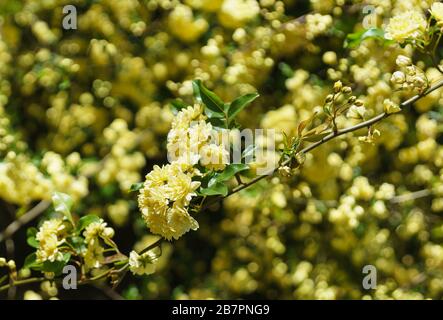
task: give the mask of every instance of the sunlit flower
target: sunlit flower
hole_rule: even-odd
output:
[[[153,170],[146,177],[144,184],[144,188],[140,190],[138,201],[143,217],[152,233],[161,235],[169,240],[172,238],[177,239],[182,235],[190,230],[197,230],[198,224],[189,214],[185,206],[189,205],[192,197],[196,196],[195,190],[200,186],[200,182],[192,181],[191,176],[183,172],[179,164],[175,163],[166,165],[162,167],[154,166]]]
[[[432,5],[430,10],[429,10],[432,16],[436,19],[438,23],[441,23],[443,20],[443,3],[439,2],[434,2]]]
[[[408,39],[417,39],[423,36],[423,33],[426,28],[426,22],[425,18],[422,13],[414,10],[409,10],[402,13],[391,18],[386,28],[385,38],[390,40],[394,40],[401,43]]]
[[[57,248],[66,241],[61,235],[65,229],[65,225],[61,219],[52,219],[44,222],[40,228],[36,235],[36,239],[39,243],[39,246],[37,250],[37,261],[40,262],[49,261],[53,262],[57,260],[61,260],[63,256],[62,252]]]
[[[151,274],[155,272],[156,266],[155,262],[158,257],[152,251],[148,251],[140,255],[136,251],[131,251],[129,257],[129,267],[132,272],[137,275],[147,275]]]

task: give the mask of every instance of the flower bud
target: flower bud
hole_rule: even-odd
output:
[[[283,167],[279,167],[278,172],[281,176],[286,177],[291,177],[292,175],[291,169],[287,166],[281,166]]]
[[[366,115],[366,111],[365,107],[362,106],[352,105],[349,109],[346,115],[348,118],[357,119],[364,119],[365,113]]]
[[[335,93],[339,93],[341,90],[343,86],[341,81],[339,80],[340,81],[336,81],[334,84],[333,89]]]
[[[403,84],[405,82],[406,78],[406,77],[404,73],[400,71],[397,71],[393,73],[391,77],[391,82],[395,83],[396,84]]]
[[[364,105],[363,101],[359,99],[358,99],[353,103],[357,106],[360,107]]]
[[[109,238],[112,238],[114,236],[114,232],[113,228],[108,227],[104,229],[104,235]]]
[[[425,84],[425,80],[421,77],[417,76],[418,77],[414,77],[413,81],[415,86],[418,88],[422,88]]]
[[[346,86],[342,88],[342,93],[345,94],[351,94],[352,92],[352,91],[351,87],[347,86]]]
[[[14,270],[16,269],[16,264],[14,260],[9,260],[7,263],[9,269]]]
[[[20,278],[29,278],[31,275],[31,270],[28,268],[24,268],[20,270],[19,273]]]
[[[411,59],[410,58],[403,55],[399,55],[396,60],[396,64],[400,67],[406,67],[411,65],[412,63]]]
[[[296,154],[295,157],[298,163],[298,164],[302,165],[306,160],[306,156],[304,152],[300,152]]]
[[[384,108],[384,112],[388,114],[396,113],[397,112],[401,111],[401,110],[398,104],[395,103],[389,99],[385,99],[383,103]]]
[[[407,67],[406,68],[406,73],[411,76],[414,76],[416,74],[416,70],[417,71],[415,66],[409,66]]]
[[[6,266],[6,259],[2,257],[0,257],[0,267],[2,267]]]

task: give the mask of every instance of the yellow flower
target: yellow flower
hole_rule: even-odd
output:
[[[151,274],[155,272],[156,266],[155,262],[157,258],[158,258],[156,254],[151,251],[146,252],[141,255],[134,251],[131,251],[129,257],[129,267],[132,273],[138,275],[147,275]]]
[[[414,11],[407,11],[395,16],[389,20],[386,30],[385,38],[391,40],[395,40],[396,42],[403,43],[407,39],[417,39],[421,37],[423,33],[426,28],[426,21],[424,16],[420,12]]]
[[[399,55],[396,60],[396,64],[400,67],[407,67],[411,65],[412,63],[411,59],[408,57],[403,55]]]
[[[64,242],[64,239],[59,239],[59,238],[66,227],[61,219],[52,219],[44,222],[40,228],[36,235],[36,240],[40,243],[36,253],[37,257],[37,262],[51,261],[52,262],[63,259],[63,254],[58,250],[58,246]]]
[[[403,72],[399,71],[395,71],[392,75],[390,80],[395,84],[403,84],[406,80],[406,76]]]
[[[228,28],[237,28],[242,27],[248,22],[253,19],[259,14],[260,8],[256,0],[224,0],[223,4],[219,12],[219,17],[220,23],[224,26]]]
[[[86,243],[89,243],[93,241],[98,237],[101,237],[112,238],[114,234],[114,230],[112,228],[108,227],[107,228],[107,223],[104,222],[101,218],[98,222],[94,222],[88,225],[83,233],[83,235],[85,238]]]
[[[98,237],[112,238],[114,234],[114,230],[106,225],[102,218],[99,221],[92,223],[88,225],[83,233],[83,235],[87,244],[87,248],[83,255],[84,257],[86,266],[90,269],[95,268],[100,268],[104,259],[104,248],[100,242]]]
[[[196,9],[198,9],[209,12],[214,12],[218,10],[222,4],[224,0],[185,0],[185,3]]]
[[[229,154],[227,150],[221,145],[211,144],[203,147],[200,153],[201,157],[201,164],[210,170],[220,171],[224,169],[229,162]]]
[[[155,165],[153,169],[146,177],[144,188],[140,192],[138,199],[140,209],[142,213],[143,217],[152,233],[161,235],[169,240],[172,238],[177,239],[190,230],[197,230],[198,224],[189,214],[185,206],[189,205],[192,197],[196,196],[195,190],[200,186],[200,182],[192,181],[192,177],[182,171],[181,165],[177,163],[173,163],[160,167]]]
[[[88,245],[87,249],[84,253],[83,255],[85,263],[85,264],[88,269],[99,268],[101,267],[104,259],[104,255],[103,254],[105,249],[103,247],[99,242],[100,241],[93,241]]]
[[[171,208],[167,208],[166,211],[155,211],[155,208],[148,208],[145,212],[144,218],[149,228],[152,233],[160,235],[169,240],[173,238],[177,240],[184,234],[190,230],[197,230],[199,226],[197,221],[191,217],[185,207],[179,202],[175,202]],[[151,211],[148,209],[154,209]]]
[[[398,104],[395,103],[389,99],[385,99],[383,103],[384,108],[384,112],[388,114],[395,113],[401,111],[401,109]]]
[[[436,3],[433,3],[430,10],[429,10],[431,14],[436,20],[439,23],[443,22],[443,3],[439,2],[434,2]]]
[[[346,115],[348,118],[357,119],[364,119],[364,117],[366,113],[366,109],[364,106],[360,106],[352,105],[349,109]]]
[[[191,8],[185,5],[177,5],[170,15],[168,21],[169,27],[172,33],[180,39],[186,42],[190,42],[194,41],[202,35],[206,31],[208,27],[208,23],[205,19],[201,18],[194,19],[193,12]]]

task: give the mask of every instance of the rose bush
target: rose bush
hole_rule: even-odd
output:
[[[128,299],[184,298],[385,299],[441,299],[443,295],[443,127],[441,46],[443,5],[432,1],[361,1],[223,0],[70,0],[4,0],[0,6],[0,213],[0,296],[29,299],[69,298],[77,294],[99,297],[92,287],[114,286],[114,292]],[[231,146],[240,141],[234,130],[243,128],[275,130],[274,146],[247,163],[230,163]],[[74,293],[63,289],[60,282],[64,265],[75,265],[80,286]],[[362,268],[369,263],[377,268],[377,289],[367,291],[362,287]],[[77,10],[78,30],[63,29],[63,6],[72,4]],[[259,137],[244,152],[268,147],[270,142]],[[270,160],[277,164],[265,176],[258,173]],[[216,138],[227,132],[227,141]],[[369,11],[372,25],[366,26]]]

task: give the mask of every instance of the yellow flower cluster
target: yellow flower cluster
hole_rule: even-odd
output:
[[[206,117],[203,113],[203,107],[197,104],[192,107],[189,107],[179,112],[173,122],[168,135],[167,144],[168,154],[171,161],[180,163],[189,169],[200,161],[202,165],[210,170],[223,170],[229,161],[229,154],[221,140],[210,123],[205,121]]]
[[[150,254],[130,254],[131,270],[137,274],[151,273],[156,265],[156,275],[140,281],[131,277],[129,286],[122,284],[122,294],[128,298],[245,298],[249,297],[297,299],[441,299],[443,295],[442,269],[443,151],[441,144],[441,90],[437,90],[397,113],[400,103],[416,93],[398,88],[413,89],[419,93],[442,78],[440,55],[433,63],[425,51],[418,54],[417,49],[431,49],[441,31],[442,5],[437,1],[373,0],[377,15],[373,27],[384,28],[390,41],[369,37],[345,49],[342,44],[348,33],[362,34],[366,15],[361,16],[361,0],[312,0],[302,3],[291,0],[112,0],[77,2],[79,30],[62,30],[64,0],[3,0],[0,9],[0,195],[2,208],[17,209],[17,216],[39,199],[49,199],[54,189],[74,195],[73,220],[90,213],[109,218],[119,237],[143,243],[147,231],[129,187],[155,164],[164,162],[168,153],[174,163],[153,169],[139,198],[144,219],[152,231],[173,239],[200,225],[198,236],[205,250],[196,250],[195,237],[183,237],[178,242],[162,244],[162,266]],[[199,175],[195,167],[221,172],[227,154],[206,136],[212,127],[197,106],[174,117],[168,102],[178,97],[188,104],[192,101],[192,79],[199,78],[227,102],[245,93],[258,91],[262,97],[236,119],[244,128],[273,128],[290,136],[296,135],[298,123],[321,110],[334,82],[339,80],[353,88],[353,95],[364,103],[364,109],[357,105],[336,119],[340,129],[385,112],[394,114],[376,125],[361,139],[372,143],[364,144],[350,135],[339,136],[306,155],[302,170],[280,169],[281,176],[267,179],[224,200],[212,214],[191,217]],[[87,268],[104,268],[103,236],[92,236],[109,227],[97,224],[88,231]],[[370,263],[378,269],[377,289],[368,292],[361,287],[361,269]],[[49,280],[27,298],[54,298],[58,290]],[[47,256],[61,257],[54,236],[47,236]],[[254,169],[276,154],[268,153],[250,166]],[[0,225],[8,225],[11,216],[0,215]],[[181,145],[185,151],[182,158],[175,144]],[[426,14],[434,34],[428,33]],[[285,135],[277,134],[277,146]],[[210,158],[222,159],[214,166]],[[315,119],[315,127],[325,119]],[[64,229],[56,238],[62,241]],[[355,134],[365,135],[367,128]]]
[[[178,163],[173,163],[162,167],[154,166],[153,171],[146,175],[146,179],[138,197],[139,206],[145,221],[151,232],[162,236],[169,240],[173,238],[177,239],[190,230],[196,230],[199,226],[196,220],[190,216],[186,208],[189,204],[193,196],[196,195],[195,191],[200,186],[200,182],[192,181],[192,173],[187,173],[182,171],[182,166]]]
[[[189,214],[187,208],[200,183],[191,179],[202,174],[193,166],[199,163],[209,170],[223,170],[229,162],[229,154],[222,142],[218,141],[212,125],[205,121],[206,117],[203,112],[203,108],[199,103],[180,110],[173,121],[168,135],[167,142],[168,155],[171,163],[162,167],[156,166],[146,177],[143,188],[140,193],[138,202],[144,218],[151,231],[164,237],[169,240],[172,238],[177,239],[190,230],[198,229],[198,224]]]
[[[206,31],[208,27],[208,23],[205,19],[201,18],[194,19],[192,10],[190,7],[183,5],[177,5],[169,16],[168,23],[172,33],[183,41],[190,42],[195,41],[199,37]]]
[[[111,239],[114,235],[114,231],[111,227],[107,227],[107,222],[106,224],[101,218],[100,221],[89,224],[86,228],[83,233],[87,247],[84,253],[84,258],[87,269],[101,268],[104,258],[104,253],[105,249],[101,242],[101,239]]]
[[[37,262],[43,262],[48,261],[52,262],[63,259],[63,254],[59,251],[58,247],[65,242],[63,234],[66,230],[66,227],[61,219],[51,219],[45,221],[39,229],[36,235],[36,239],[39,244],[36,255],[37,255]]]
[[[72,162],[75,162],[74,158],[79,154],[72,154],[67,160],[71,159],[71,165],[65,163],[59,154],[52,152],[46,153],[41,162],[40,166],[36,166],[24,153],[18,154],[11,150],[6,156],[3,162],[0,162],[0,196],[12,203],[21,204],[28,204],[34,200],[49,199],[52,192],[62,190],[70,195],[76,200],[83,198],[88,192],[88,182],[86,178],[81,176],[77,177],[70,172],[75,165]]]
[[[410,58],[402,55],[399,55],[396,60],[397,66],[401,68],[401,71],[396,71],[392,74],[391,78],[391,82],[396,85],[404,89],[416,89],[422,93],[429,85],[429,81],[426,76],[425,72],[418,67],[412,64]]]
[[[414,10],[408,10],[391,18],[386,28],[386,32],[385,37],[387,39],[394,40],[401,43],[408,39],[418,39],[423,38],[425,29],[427,24],[424,16],[421,12]]]

